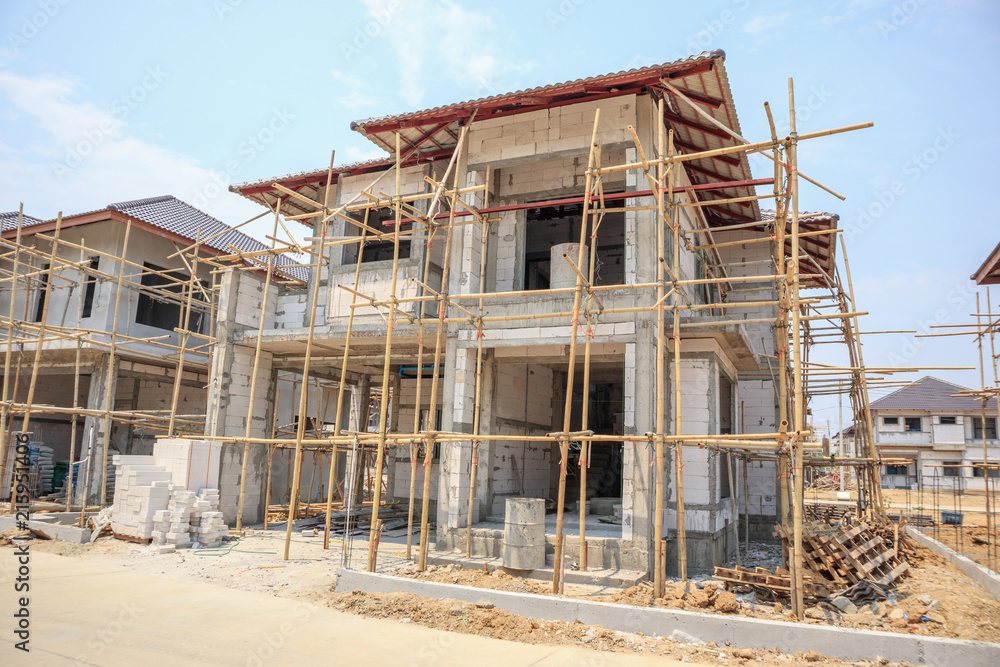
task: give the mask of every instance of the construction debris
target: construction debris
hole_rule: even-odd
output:
[[[850,528],[834,526],[821,522],[812,522],[802,525],[803,558],[806,572],[810,574],[814,582],[840,587],[851,585],[866,579],[881,585],[889,585],[906,573],[910,565],[900,557],[897,548],[886,544],[886,538],[867,524],[862,522]],[[788,549],[792,537],[790,531],[780,525],[775,527],[775,535],[783,540],[784,548]]]

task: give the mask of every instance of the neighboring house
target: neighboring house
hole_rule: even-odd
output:
[[[932,377],[926,377],[870,403],[876,440],[882,458],[909,459],[909,464],[882,465],[882,483],[884,488],[935,488],[969,490],[985,490],[983,469],[971,466],[984,460],[984,435],[988,463],[1000,463],[1000,447],[997,436],[997,405],[995,397],[986,406],[985,433],[983,426],[983,404],[979,399],[954,395],[967,388]],[[1000,477],[1000,470],[990,470],[990,477]]]
[[[496,212],[481,257],[482,225],[456,226],[452,231],[450,294],[478,292],[481,265],[485,261],[487,291],[520,292],[575,284],[575,277],[552,248],[578,238],[586,168],[595,111],[602,110],[597,136],[604,165],[636,163],[640,159],[628,129],[634,128],[649,153],[660,131],[656,96],[665,95],[667,128],[675,131],[675,146],[687,153],[734,145],[734,139],[658,87],[663,78],[695,97],[717,120],[738,132],[740,126],[720,50],[674,62],[408,113],[356,121],[350,127],[380,147],[394,152],[397,131],[405,148],[400,177],[403,195],[432,192],[428,179],[441,178],[463,126],[469,126],[457,181],[464,186],[491,182],[490,201],[469,195],[469,203]],[[653,293],[624,289],[600,292],[605,312],[593,332],[590,429],[623,440],[594,444],[587,496],[610,498],[622,505],[623,523],[606,542],[604,553],[618,555],[595,566],[649,569],[653,554],[655,469],[651,447],[623,439],[655,431],[655,311],[613,314],[614,308],[654,302]],[[681,377],[685,434],[772,433],[778,429],[774,386],[764,356],[775,354],[772,307],[737,309],[737,317],[758,320],[709,329],[698,324],[732,317],[710,306],[721,300],[772,300],[773,283],[763,278],[722,294],[715,284],[690,289],[692,303],[709,306],[684,315]],[[535,436],[562,430],[570,318],[517,320],[516,316],[572,310],[573,294],[540,293],[490,302],[489,315],[511,318],[486,327],[481,423],[484,434]],[[757,276],[771,271],[770,218],[752,201],[711,203],[752,194],[753,181],[745,153],[737,152],[685,162],[677,184],[683,201],[705,204],[681,208],[681,226],[697,235],[720,225],[749,224],[749,228],[706,236],[722,246],[705,253],[682,249],[680,280],[713,276]],[[311,373],[338,378],[352,295],[358,245],[333,245],[328,262],[310,271],[309,292],[272,286],[265,315],[261,377],[302,367],[311,290],[320,289],[316,345],[333,352],[312,360]],[[500,437],[483,446],[472,519],[490,537],[511,496],[555,498],[559,465],[558,447],[547,442],[505,441]],[[733,522],[725,457],[695,447],[685,452],[684,466],[688,546],[692,569],[705,571],[731,557],[734,545],[725,527]],[[316,170],[233,185],[230,190],[315,226],[314,207],[274,188],[274,182],[333,208],[358,199],[361,191],[396,162],[389,158]],[[597,233],[598,285],[648,284],[657,280],[656,211],[607,212]],[[440,401],[428,415],[429,379],[424,381],[419,429],[472,432],[477,337],[467,324],[448,324]],[[207,435],[242,436],[244,423],[227,418],[246,413],[248,379],[260,311],[240,304],[212,375],[228,370],[229,388],[213,382]],[[464,544],[470,462],[469,445],[442,442],[430,470],[439,549]],[[383,315],[357,308],[348,377],[356,406],[380,380],[387,325]],[[393,337],[391,431],[413,430],[418,342],[414,330],[399,319]],[[445,241],[441,233],[429,244],[424,231],[401,242],[397,297],[423,294],[415,279],[437,291],[441,287]],[[755,462],[749,470],[751,523],[763,535],[770,535],[776,509],[777,477],[772,462]],[[392,242],[369,242],[361,251],[360,291],[380,299],[388,296],[392,265]],[[812,287],[824,286],[818,275],[833,273],[834,249],[828,237],[814,236],[802,243]],[[399,447],[388,455],[389,498],[408,498],[409,452]],[[641,168],[605,176],[604,191],[609,198],[650,188]],[[223,471],[222,508],[231,520],[238,494],[239,458]],[[675,468],[666,464],[665,535],[676,526]],[[222,279],[222,298],[260,280],[233,272]],[[803,231],[835,228],[835,214],[804,214]],[[293,422],[294,401],[282,390],[277,422]],[[328,233],[335,238],[359,235],[358,228],[337,218]],[[424,331],[424,365],[433,359],[435,323]],[[245,507],[247,523],[261,519],[259,496]],[[260,479],[266,457],[250,461],[251,479]],[[391,213],[373,211],[368,224],[386,224]],[[572,504],[579,482],[572,475],[565,495]],[[253,437],[269,437],[266,420],[253,428]],[[402,311],[418,315],[419,303],[402,303]],[[394,194],[392,181],[385,178],[377,189]],[[362,429],[356,415],[340,428]],[[326,421],[333,422],[335,406],[328,407]],[[574,392],[583,390],[579,371]],[[426,211],[427,198],[414,204]]]
[[[80,392],[74,397],[77,342],[72,337],[43,343],[30,423],[33,440],[52,447],[55,462],[69,460],[73,417],[67,412],[46,411],[46,406],[104,411],[109,381],[114,410],[142,413],[132,424],[112,422],[111,447],[122,454],[151,454],[154,435],[163,432],[163,423],[171,408],[177,358],[178,332],[186,299],[184,285],[191,273],[177,251],[193,245],[197,236],[207,241],[200,251],[201,257],[231,254],[231,246],[242,251],[264,250],[266,246],[170,195],[112,204],[101,210],[62,217],[57,256],[67,262],[82,263],[82,270],[61,262],[52,271],[51,289],[46,290],[48,262],[57,221],[24,217],[14,318],[35,326],[41,323],[47,297],[49,301],[45,322],[50,335],[59,328],[92,330],[80,345]],[[206,406],[209,359],[202,339],[194,339],[186,353],[178,409],[189,432],[201,433]],[[75,460],[89,460],[89,502],[99,493],[101,449],[103,445],[104,418],[88,416],[76,428]],[[214,333],[213,266],[203,262],[199,264],[188,329],[207,335]],[[14,404],[26,402],[37,343],[15,344],[9,386]],[[17,213],[3,213],[3,240],[11,243],[16,236]],[[6,318],[10,310],[11,282],[0,284],[0,316]],[[305,273],[288,258],[278,259],[283,268],[301,279]],[[12,246],[8,246],[0,267],[8,277],[13,266]],[[111,331],[118,336],[113,368],[109,368]],[[22,329],[21,340],[33,338],[35,329]],[[115,321],[119,274],[123,283]],[[0,346],[0,357],[5,356],[5,341]],[[13,425],[15,431],[21,419],[15,415]],[[117,261],[124,251],[125,266]],[[125,234],[131,224],[125,249]]]

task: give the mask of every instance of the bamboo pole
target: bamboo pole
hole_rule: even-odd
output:
[[[657,165],[657,205],[656,218],[657,246],[656,250],[657,264],[657,306],[656,391],[656,427],[655,460],[656,466],[654,524],[654,597],[663,597],[665,568],[663,548],[663,515],[665,466],[664,462],[665,450],[663,437],[666,432],[665,414],[666,368],[665,313],[664,309],[665,293],[665,273],[666,259],[664,255],[666,241],[664,230],[667,221],[664,208],[663,188],[667,175],[663,164]],[[670,132],[668,147],[664,147],[664,101],[662,97],[658,100],[658,149],[660,155],[672,156],[674,133]],[[668,190],[672,207],[674,203],[672,186],[675,179],[671,178]]]
[[[683,458],[683,447],[674,447],[676,486],[676,520],[678,573],[682,582],[687,583],[686,523],[684,501]],[[674,373],[674,413],[673,417],[675,438],[680,438],[683,432],[680,347],[681,349],[680,326],[680,293],[675,282],[672,304],[672,326]],[[673,276],[675,281],[680,276],[681,226],[679,209],[675,204],[674,186],[677,181],[677,171],[671,168],[668,194],[671,208],[670,212],[672,233],[674,245],[672,256]]]
[[[736,563],[738,568],[740,565],[739,528],[739,514],[736,499],[736,490],[733,481],[734,474],[733,469],[734,459],[732,453],[727,453],[727,482],[729,486],[730,498],[730,507],[733,521],[735,541]]]
[[[476,479],[479,466],[479,455],[480,443],[479,439],[474,439],[471,444],[469,497],[468,498],[468,517],[466,531],[466,558],[471,558],[472,538],[472,528],[475,506]],[[476,367],[474,397],[473,432],[476,436],[480,435],[481,419],[481,406],[483,363],[483,347],[484,333],[481,321],[476,323],[477,343]],[[485,289],[487,258],[487,244],[489,232],[489,223],[484,221],[481,228],[479,292],[483,293]],[[484,310],[484,301],[480,298],[478,306],[478,317],[482,317]],[[489,172],[487,168],[486,183],[489,186]]]
[[[81,338],[77,338],[76,344],[74,370],[73,407],[73,413],[71,417],[71,429],[69,463],[66,482],[66,504],[65,511],[70,513],[73,494],[73,466],[76,450],[76,440],[78,424],[78,418],[80,379],[80,371],[82,348]],[[78,277],[78,310],[77,327],[82,326],[82,319],[85,297],[85,275],[83,267],[83,262],[85,254],[81,248],[80,255],[81,260]],[[81,505],[86,506],[85,498]],[[0,465],[0,470],[4,469]],[[81,469],[78,474],[82,473]]]
[[[250,389],[245,427],[245,436],[249,437],[251,433],[261,350],[268,303],[268,296],[272,279],[275,260],[274,253],[275,245],[272,240],[271,253],[267,257],[266,273],[257,336],[252,367]],[[236,531],[241,530],[243,517],[249,456],[249,446],[245,445],[243,450],[240,479],[240,488],[236,521]],[[280,205],[275,205],[275,220],[272,233],[276,237],[280,209]],[[313,289],[319,291],[319,280]],[[267,511],[267,504],[265,504],[265,515]],[[305,416],[300,414],[300,419]]]
[[[263,530],[268,530],[268,509],[270,505],[271,492],[273,459],[276,449],[276,445],[268,445],[268,464],[265,485],[265,497],[263,523]],[[274,404],[275,408],[271,431],[271,439],[275,438],[278,419],[277,411],[280,404],[280,383],[276,383]],[[336,447],[333,451],[336,452]]]
[[[38,331],[38,341],[34,353],[31,377],[20,431],[24,433],[29,433],[30,420],[37,379],[42,353],[42,342],[46,331],[48,314],[51,301],[49,288],[52,283],[52,275],[55,265],[55,258],[59,249],[59,240],[62,222],[62,213],[59,212],[56,222],[55,235],[48,254],[50,260],[47,272],[47,277],[39,297],[43,302],[41,316]]]
[[[391,353],[397,308],[396,300],[399,259],[399,231],[402,216],[401,155],[401,138],[397,131],[396,136],[396,194],[394,199],[395,219],[393,242],[393,259],[390,292],[392,300],[389,309],[382,378],[382,392],[379,409],[379,439],[376,457],[376,466],[373,490],[371,524],[368,552],[368,572],[374,572],[376,568],[378,538],[381,533],[381,526],[378,518],[381,498],[387,424],[387,412],[389,397],[389,377],[391,365]]]
[[[436,423],[441,354],[445,332],[445,324],[450,292],[449,282],[451,257],[454,235],[454,220],[457,207],[457,191],[462,173],[462,158],[469,124],[462,126],[457,144],[450,165],[455,164],[454,188],[450,197],[449,213],[445,251],[442,266],[441,291],[437,297],[438,307],[438,320],[436,332],[434,362],[428,413],[428,428],[424,438],[424,475],[422,492],[420,541],[418,560],[418,571],[425,571],[429,547],[429,504],[430,482]]]
[[[188,265],[191,270],[186,300],[183,310],[182,327],[185,333],[180,335],[181,343],[176,367],[168,428],[168,434],[173,436],[178,403],[184,370],[185,352],[189,336],[191,305],[194,292],[194,287],[197,280],[196,268],[198,263],[196,257],[194,265]],[[200,227],[196,233],[196,247],[201,235]]]
[[[790,138],[788,145],[788,158],[791,201],[791,243],[794,251],[791,264],[791,291],[794,379],[794,433],[792,441],[792,449],[794,458],[795,492],[793,498],[793,553],[791,560],[793,579],[793,611],[799,620],[804,617],[803,586],[802,522],[803,518],[803,456],[799,433],[804,429],[804,406],[800,330],[801,310],[799,300],[800,237],[798,203],[797,141],[793,82],[789,77],[788,86],[789,96]]]
[[[316,269],[316,283],[313,290],[309,312],[309,326],[303,363],[302,378],[299,400],[299,416],[296,431],[293,463],[294,467],[283,553],[283,559],[288,561],[289,555],[292,529],[296,518],[301,482],[301,458],[303,450],[302,445],[305,433],[309,387],[308,382],[317,315],[318,296],[320,291],[319,279],[320,275],[320,268]],[[319,237],[325,239],[327,232],[326,223],[324,219],[320,224]],[[280,201],[275,207],[280,210]]]
[[[112,417],[113,385],[117,383],[115,363],[117,354],[118,326],[118,318],[121,301],[128,244],[132,222],[129,218],[126,227],[118,269],[118,280],[111,334],[110,348],[104,400],[105,413],[102,452],[101,494],[98,504],[102,508],[106,501],[107,479],[107,464]]]
[[[354,321],[356,311],[353,307],[357,297],[353,295],[348,320],[338,390],[334,434],[339,435],[341,431],[343,412],[343,402]],[[328,549],[331,520],[333,486],[336,479],[336,470],[338,466],[338,449],[334,448],[331,459],[330,481],[328,489],[325,523],[324,549]],[[363,245],[358,248],[355,264],[354,284],[355,290],[359,286],[361,266],[363,258]],[[369,211],[365,211],[364,218],[366,223],[369,217]],[[362,239],[366,238],[367,231],[362,230]],[[342,495],[342,500],[347,503],[347,498]],[[348,489],[347,493],[353,493],[353,489]]]
[[[579,313],[583,287],[581,276],[577,273],[574,300],[572,327],[567,374],[566,394],[564,407],[563,432],[558,439],[560,446],[560,472],[557,499],[557,507],[555,557],[553,572],[553,593],[559,594],[563,591],[562,571],[564,566],[563,549],[563,523],[569,440],[565,434],[571,430],[572,399],[574,384],[576,349],[579,326]],[[594,166],[600,115],[600,107],[595,112],[589,154],[582,214],[578,256],[576,266],[582,266],[584,259],[584,248],[586,244],[586,231],[591,194],[594,177],[592,170]]]

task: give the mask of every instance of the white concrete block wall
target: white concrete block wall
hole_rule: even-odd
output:
[[[744,420],[743,433],[772,433],[778,431],[775,393],[772,382],[768,379],[741,379],[738,384],[738,393]],[[777,473],[776,464],[772,462],[752,462],[747,469],[747,478],[749,489],[749,506],[751,514],[773,514],[777,509]],[[742,476],[738,481],[740,497],[742,501]],[[742,475],[742,464],[740,470]]]
[[[547,367],[531,364],[519,364],[500,362],[497,366],[496,393],[494,397],[494,413],[498,421],[496,428],[498,435],[537,435],[547,433],[552,422],[553,371]],[[552,458],[552,446],[548,443],[529,442],[512,440],[498,440],[493,443],[492,483],[493,505],[487,510],[490,515],[503,515],[507,497],[519,496],[545,498],[549,496],[549,481]],[[518,473],[514,472],[515,460]]]
[[[413,423],[416,401],[417,379],[400,379],[398,401],[399,399],[398,423],[391,425],[393,431],[406,433],[413,432]],[[408,498],[411,467],[409,447],[392,449],[396,463],[389,493],[398,498]],[[432,378],[428,377],[421,380],[421,411],[428,410],[431,391]],[[437,500],[437,481],[440,469],[440,462],[433,459],[430,469],[431,481],[429,498]],[[423,457],[417,461],[417,478],[414,498],[423,499]],[[438,409],[441,409],[441,388],[439,387],[437,402]],[[423,424],[418,423],[418,431],[422,428]]]
[[[338,182],[340,187],[338,205],[344,205],[353,200],[364,190],[368,188],[377,177],[379,173],[370,173],[353,176],[349,175],[341,177]],[[424,165],[413,165],[402,169],[400,173],[401,189],[404,195],[421,193],[426,191],[426,183],[423,179],[424,173]],[[381,180],[375,189],[380,190],[390,195],[395,194],[395,175],[389,175]],[[359,196],[355,203],[362,201]]]
[[[364,266],[360,276],[357,291],[377,299],[388,299],[392,294],[392,266],[389,262]],[[340,274],[332,277],[332,288],[329,292],[329,318],[349,317],[352,302],[365,303],[363,299],[357,298],[351,293],[339,288],[341,284],[354,290],[354,273]],[[414,264],[400,266],[397,275],[396,298],[414,297],[419,295],[419,287],[412,279],[420,279],[421,267]],[[302,319],[308,307],[303,293],[300,304],[296,303],[285,307],[300,313],[297,327],[302,327]],[[357,309],[356,317],[372,317],[382,320],[371,307]],[[417,304],[400,304],[400,308],[408,312],[416,312]],[[478,225],[459,229],[478,229]],[[438,288],[432,280],[431,287]],[[322,299],[326,293],[325,289],[321,294]]]
[[[505,167],[500,170],[500,186],[497,195],[501,197],[515,197],[533,193],[567,189],[576,190],[582,194],[585,188],[587,161],[587,153],[579,155],[556,158],[540,159]],[[626,176],[624,172],[615,172],[602,177],[606,193],[624,188]],[[607,166],[625,163],[626,150],[613,150],[602,153],[602,165]]]
[[[638,234],[637,219],[637,211],[631,210],[625,212],[625,236],[626,240],[625,251],[625,283],[637,283],[638,259],[639,250],[637,240]],[[631,170],[625,173],[625,183],[626,189],[638,189],[639,177],[641,172],[637,170]],[[634,147],[624,150],[624,162],[630,164],[638,161],[638,152]],[[625,205],[629,207],[638,205],[638,199],[628,199]]]
[[[290,328],[301,328],[308,305],[307,296],[307,290],[303,289],[291,291],[283,290],[276,298],[273,328],[281,329]]]
[[[141,410],[169,410],[171,407],[174,387],[172,383],[133,379],[139,384],[137,396],[136,409]],[[179,391],[178,400],[177,414],[204,414],[206,407],[207,394],[203,389],[182,384]],[[121,387],[125,380],[130,378],[121,378],[117,387]]]
[[[474,122],[470,129],[468,163],[473,165],[502,160],[522,158],[533,155],[569,151],[586,152],[589,146],[596,109],[601,107],[601,117],[597,137],[605,146],[630,140],[626,126],[636,124],[636,97],[631,95],[564,106],[551,109]]]
[[[496,291],[511,291],[515,289],[517,284],[516,268],[517,242],[517,213],[512,210],[503,214],[497,226]]]
[[[457,424],[473,424],[475,413],[475,384],[476,350],[469,348],[459,348],[456,353],[454,395],[454,400],[452,408],[453,422]]]
[[[234,321],[238,324],[255,328],[260,325],[260,319],[263,313],[265,329],[274,328],[274,310],[268,307],[276,303],[278,286],[272,285],[269,291],[269,298],[265,300],[264,288],[266,279],[249,272],[243,272],[238,283],[238,289],[237,302]]]
[[[247,415],[250,402],[251,377],[253,371],[254,349],[240,346],[234,346],[234,361],[228,369],[229,378],[228,405],[224,427],[225,434],[242,436],[245,432]],[[267,422],[268,400],[268,390],[271,374],[271,354],[262,350],[257,370],[257,379],[253,404],[251,437],[265,437],[270,431],[270,426]]]

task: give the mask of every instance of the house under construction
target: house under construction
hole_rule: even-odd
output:
[[[355,121],[352,128],[389,153],[386,158],[249,182],[230,189],[263,205],[273,221],[270,248],[216,244],[207,253],[204,229],[172,256],[209,268],[167,278],[178,286],[171,298],[183,315],[164,356],[182,379],[186,364],[208,375],[202,439],[222,443],[218,485],[227,523],[265,523],[274,507],[293,517],[353,508],[370,507],[369,570],[376,566],[381,511],[405,511],[423,570],[431,547],[497,556],[507,498],[544,498],[551,509],[544,525],[554,553],[554,589],[559,590],[567,560],[582,568],[619,567],[649,573],[660,596],[665,575],[709,570],[734,553],[739,539],[769,534],[776,521],[790,528],[793,609],[802,614],[802,470],[809,465],[855,466],[865,511],[880,511],[877,466],[866,391],[872,385],[858,345],[856,308],[835,214],[799,212],[798,187],[817,187],[841,196],[798,169],[798,144],[869,127],[870,123],[798,134],[790,80],[787,133],[765,107],[771,136],[752,143],[742,136],[721,50],[674,62],[403,114]],[[860,432],[854,452],[815,459],[822,446],[806,419],[809,395],[847,394]],[[33,399],[7,402],[11,347],[47,341],[53,330],[16,326],[12,315],[8,325],[3,420],[34,410]],[[850,365],[836,368],[808,361],[810,346],[834,342],[846,346]],[[109,428],[136,415],[114,410],[107,388],[91,414]],[[180,381],[175,381],[165,436],[181,435]],[[195,326],[202,292],[213,316],[207,334]],[[5,245],[5,262],[19,260],[23,228]],[[94,439],[88,455],[107,461],[109,436]],[[6,285],[25,284],[25,267],[14,264],[4,275]],[[128,338],[110,336],[111,361],[120,358]],[[291,270],[283,253],[298,253],[309,276]],[[750,173],[750,156],[767,166],[757,179]],[[59,337],[79,335],[81,322],[59,329]],[[116,279],[119,293],[129,276],[120,267]],[[288,558],[293,521],[288,521],[284,556]],[[145,331],[135,343],[155,342]]]
[[[796,315],[796,337],[815,319],[849,330],[851,310],[835,267],[836,214],[791,214],[796,172],[786,166],[795,140],[776,138],[750,147],[742,137],[721,51],[680,61],[415,112],[356,121],[351,127],[391,154],[387,158],[235,185],[230,189],[310,228],[309,290],[279,287],[235,269],[222,276],[220,327],[209,405],[227,411],[207,436],[244,438],[248,457],[242,521],[262,520],[269,454],[253,444],[270,438],[271,418],[246,426],[248,400],[273,394],[279,372],[298,374],[300,388],[319,378],[333,384],[322,400],[297,413],[290,401],[274,422],[299,425],[298,413],[316,420],[298,429],[297,451],[340,441],[331,491],[339,502],[353,447],[372,457],[376,495],[384,478],[384,500],[414,501],[424,526],[436,522],[436,548],[496,556],[499,551],[506,498],[527,496],[552,500],[549,530],[561,556],[596,567],[703,571],[732,556],[738,521],[752,534],[769,535],[787,491],[777,454],[788,452],[787,430],[802,449],[811,439],[802,417],[804,397],[794,409],[791,318]],[[315,451],[291,467],[310,503],[323,479],[307,466]],[[747,153],[757,151],[776,159],[773,177],[753,179]],[[236,458],[222,475],[222,494],[234,511],[240,472]],[[621,525],[598,523],[587,503],[620,505]],[[776,211],[760,211],[759,199],[777,197]],[[864,391],[854,388],[859,411]]]

